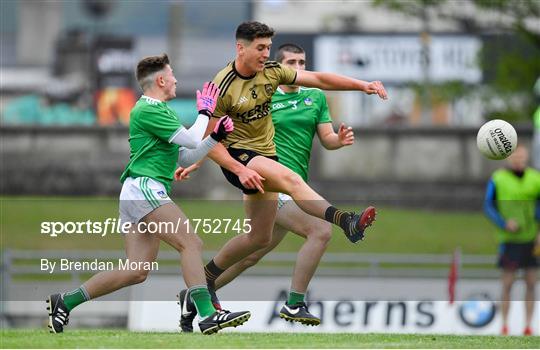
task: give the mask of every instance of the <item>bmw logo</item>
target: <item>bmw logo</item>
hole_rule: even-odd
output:
[[[468,326],[474,328],[481,328],[487,326],[494,319],[496,312],[496,304],[490,299],[488,295],[483,293],[474,295],[463,301],[459,308],[459,315],[461,320]]]

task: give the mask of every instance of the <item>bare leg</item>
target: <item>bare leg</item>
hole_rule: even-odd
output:
[[[125,235],[126,252],[129,259],[138,262],[151,262],[156,259],[161,239],[176,249],[181,255],[181,266],[185,282],[190,290],[190,297],[194,304],[194,309],[200,316],[199,328],[205,334],[212,334],[224,328],[241,325],[249,319],[251,313],[247,311],[228,313],[221,313],[219,319],[215,316],[216,310],[212,304],[210,294],[206,284],[205,275],[202,262],[202,242],[198,236],[182,224],[186,219],[185,214],[172,202],[163,205],[154,210],[143,218],[137,226],[138,231],[144,233],[129,233]],[[95,275],[85,283],[83,290],[72,292],[73,297],[78,299],[70,306],[63,303],[61,294],[54,294],[47,298],[49,314],[49,325],[51,332],[58,333],[63,332],[63,328],[67,323],[68,311],[90,297],[95,298],[112,292],[126,286],[144,281],[149,271],[128,271],[120,270]],[[191,320],[189,327],[192,329]],[[185,324],[181,323],[183,329]],[[147,224],[145,228],[142,224]]]
[[[224,271],[216,280],[215,285],[217,290],[221,288],[229,283],[237,277],[244,271],[249,268],[257,264],[264,256],[275,248],[282,240],[285,236],[288,231],[275,224],[272,236],[272,240],[270,244],[266,247],[258,250],[240,261],[236,263]]]
[[[258,172],[261,176],[265,178],[264,185],[266,191],[279,192],[289,194],[303,211],[309,214],[324,220],[326,209],[332,205],[307,185],[300,176],[281,164],[265,157],[255,157],[248,163],[248,167]]]
[[[503,327],[507,327],[508,315],[509,314],[511,290],[514,280],[515,271],[508,269],[504,269],[501,276],[502,288],[501,307]]]
[[[299,252],[293,275],[293,279],[291,289],[304,294],[331,237],[331,224],[306,214],[292,201],[287,201],[282,208],[278,210],[271,243],[268,247],[259,250],[235,264],[225,271],[216,281],[216,290],[229,283],[249,267],[253,266],[263,257],[280,243],[289,230],[307,239]]]
[[[530,327],[531,325],[534,310],[535,296],[535,289],[536,281],[537,277],[535,268],[526,268],[525,271],[525,278],[526,288],[525,299],[526,321],[526,327]]]
[[[160,239],[168,243],[181,253],[181,261],[183,276],[188,286],[206,284],[202,262],[202,242],[196,234],[184,232],[186,227],[179,224],[180,232],[137,233],[127,233],[124,238],[127,258],[131,261],[142,262],[155,262],[159,248]],[[99,273],[91,277],[84,285],[90,297],[95,298],[108,294],[124,287],[145,281],[149,271],[145,270],[113,270]],[[179,218],[182,222],[187,218],[173,202],[159,207],[150,213],[142,220],[146,223],[153,222],[170,222],[175,224]]]
[[[216,311],[211,301],[211,296],[208,291],[202,260],[202,240],[193,231],[182,224],[177,225],[178,222],[183,223],[186,219],[184,213],[173,203],[169,203],[155,210],[144,218],[149,222],[157,222],[169,224],[161,227],[156,236],[177,250],[181,256],[181,267],[184,280],[188,288],[190,288],[190,295],[197,313],[203,319],[199,323],[199,327],[202,332],[206,334],[214,333],[223,328],[241,325],[249,319],[250,313],[246,311],[222,314],[223,318],[211,317]]]
[[[173,228],[168,226],[166,230],[161,230],[155,235],[160,239],[176,249],[181,255],[181,267],[184,280],[188,288],[197,285],[206,285],[202,257],[202,250],[203,242],[193,230],[187,231],[187,227],[183,224],[178,225],[179,231],[167,231]],[[160,222],[173,223],[175,227],[179,219],[182,223],[186,220],[186,217],[179,207],[173,203],[169,203],[160,207],[149,214],[145,217],[145,221],[150,222]]]
[[[222,269],[227,269],[244,258],[260,249],[263,249],[270,244],[277,208],[277,193],[267,192],[263,194],[259,193],[254,195],[244,196],[244,202],[247,219],[250,219],[251,231],[237,236],[228,241],[220,250],[213,259],[216,265]]]
[[[225,270],[258,250],[266,248],[271,242],[272,227],[275,219],[277,194],[273,192],[282,192],[290,195],[301,210],[306,213],[325,220],[326,212],[331,205],[308,186],[298,174],[275,161],[261,156],[256,156],[246,166],[256,171],[267,180],[263,183],[267,192],[244,197],[246,213],[251,222],[253,228],[251,233],[238,236],[228,241],[212,261],[218,269]],[[356,242],[360,237],[356,235],[363,232],[358,229],[368,227],[374,218],[374,213],[368,212],[366,217],[357,216],[354,228],[346,220],[350,217],[342,212],[338,215],[333,217],[344,230],[346,235],[351,241]],[[303,284],[311,278],[322,253],[320,250],[314,266],[298,266],[301,271],[305,269],[312,270],[306,277],[305,281],[299,284]],[[223,271],[209,272],[208,282],[213,285],[215,276],[219,276]],[[309,242],[306,250],[300,251],[301,256],[307,254],[312,242]],[[337,208],[332,215],[338,214]],[[236,269],[241,270],[238,266]]]
[[[318,218],[309,215],[305,213],[297,206],[295,202],[289,201],[282,208],[278,213],[276,221],[279,225],[305,238],[305,242],[299,250],[293,274],[291,288],[294,291],[305,294],[309,284],[327,247],[331,237],[332,231],[331,224]]]
[[[143,270],[115,270],[101,272],[91,277],[84,285],[90,297],[95,298],[108,294],[127,286],[143,282],[146,278],[149,271]],[[152,262],[156,259],[159,247],[159,239],[153,234],[135,232],[124,235],[125,249],[127,257],[130,261],[143,262]]]

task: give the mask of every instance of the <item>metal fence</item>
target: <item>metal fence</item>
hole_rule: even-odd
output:
[[[61,271],[57,268],[54,275],[49,275],[47,271],[40,271],[40,259],[58,260],[64,258],[73,261],[112,261],[126,257],[124,251],[96,251],[32,250],[16,250],[6,249],[2,251],[1,273],[0,324],[2,328],[13,327],[42,327],[44,320],[44,300],[31,297],[39,285],[42,289],[60,290],[79,286],[93,271]],[[349,253],[326,253],[322,260],[315,276],[321,280],[344,276],[344,281],[353,281],[363,277],[371,280],[400,279],[414,280],[418,278],[423,280],[444,281],[448,276],[452,259],[451,254],[371,254]],[[91,307],[80,309],[71,321],[73,327],[126,327],[130,302],[134,297],[129,290],[118,291],[113,302],[92,303]],[[256,279],[262,276],[272,279],[290,278],[298,254],[292,252],[280,253],[269,253],[260,263],[244,273]],[[476,278],[484,281],[499,276],[494,266],[495,257],[487,255],[461,255],[459,277],[473,282]],[[159,269],[151,272],[159,276],[172,277],[177,282],[181,272],[178,253],[174,251],[162,251],[158,257]],[[214,256],[216,252],[205,252],[204,256],[205,262]]]
[[[410,277],[439,278],[447,276],[452,259],[452,254],[387,254],[333,253],[327,253],[323,256],[316,275],[327,276],[389,277]],[[41,250],[15,250],[5,249],[3,253],[1,269],[2,275],[2,285],[7,286],[16,278],[30,277],[37,274],[47,275],[48,271],[42,271],[36,267],[40,259],[58,260],[62,258],[79,261],[88,261],[96,259],[103,261],[125,258],[125,253],[121,251],[85,251]],[[291,275],[291,269],[297,258],[297,253],[289,252],[273,252],[264,257],[258,265],[246,271],[248,275]],[[459,260],[461,278],[495,278],[499,276],[499,272],[495,268],[495,257],[491,255],[462,255]],[[152,273],[164,275],[176,275],[180,274],[179,263],[179,254],[173,251],[162,251],[158,258],[160,268]],[[57,271],[54,276],[70,277],[72,281],[80,282],[83,276],[90,272],[77,270],[65,271]],[[204,252],[203,257],[208,260],[215,256],[216,252]]]

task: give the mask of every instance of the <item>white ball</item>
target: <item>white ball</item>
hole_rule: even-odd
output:
[[[492,120],[484,124],[479,130],[477,136],[477,147],[484,156],[490,159],[497,160],[504,159],[511,155],[516,148],[517,144],[517,133],[511,124],[503,120],[498,119]]]

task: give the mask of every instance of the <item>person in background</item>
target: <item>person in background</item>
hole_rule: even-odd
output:
[[[495,171],[488,183],[484,205],[484,209],[487,216],[497,227],[499,245],[498,260],[498,265],[502,270],[501,280],[502,284],[501,309],[502,315],[502,324],[501,335],[509,334],[508,315],[509,315],[511,290],[518,270],[523,268],[526,287],[525,298],[526,317],[523,335],[532,335],[533,331],[531,324],[534,310],[536,277],[540,247],[540,236],[537,222],[540,218],[540,208],[538,201],[540,194],[540,172],[526,165],[529,158],[528,150],[522,145],[518,145],[515,151],[508,159],[508,167]]]
[[[532,166],[536,169],[540,169],[540,77],[538,77],[533,89],[536,99],[538,103],[538,106],[533,115],[534,130],[533,139],[533,151]]]

